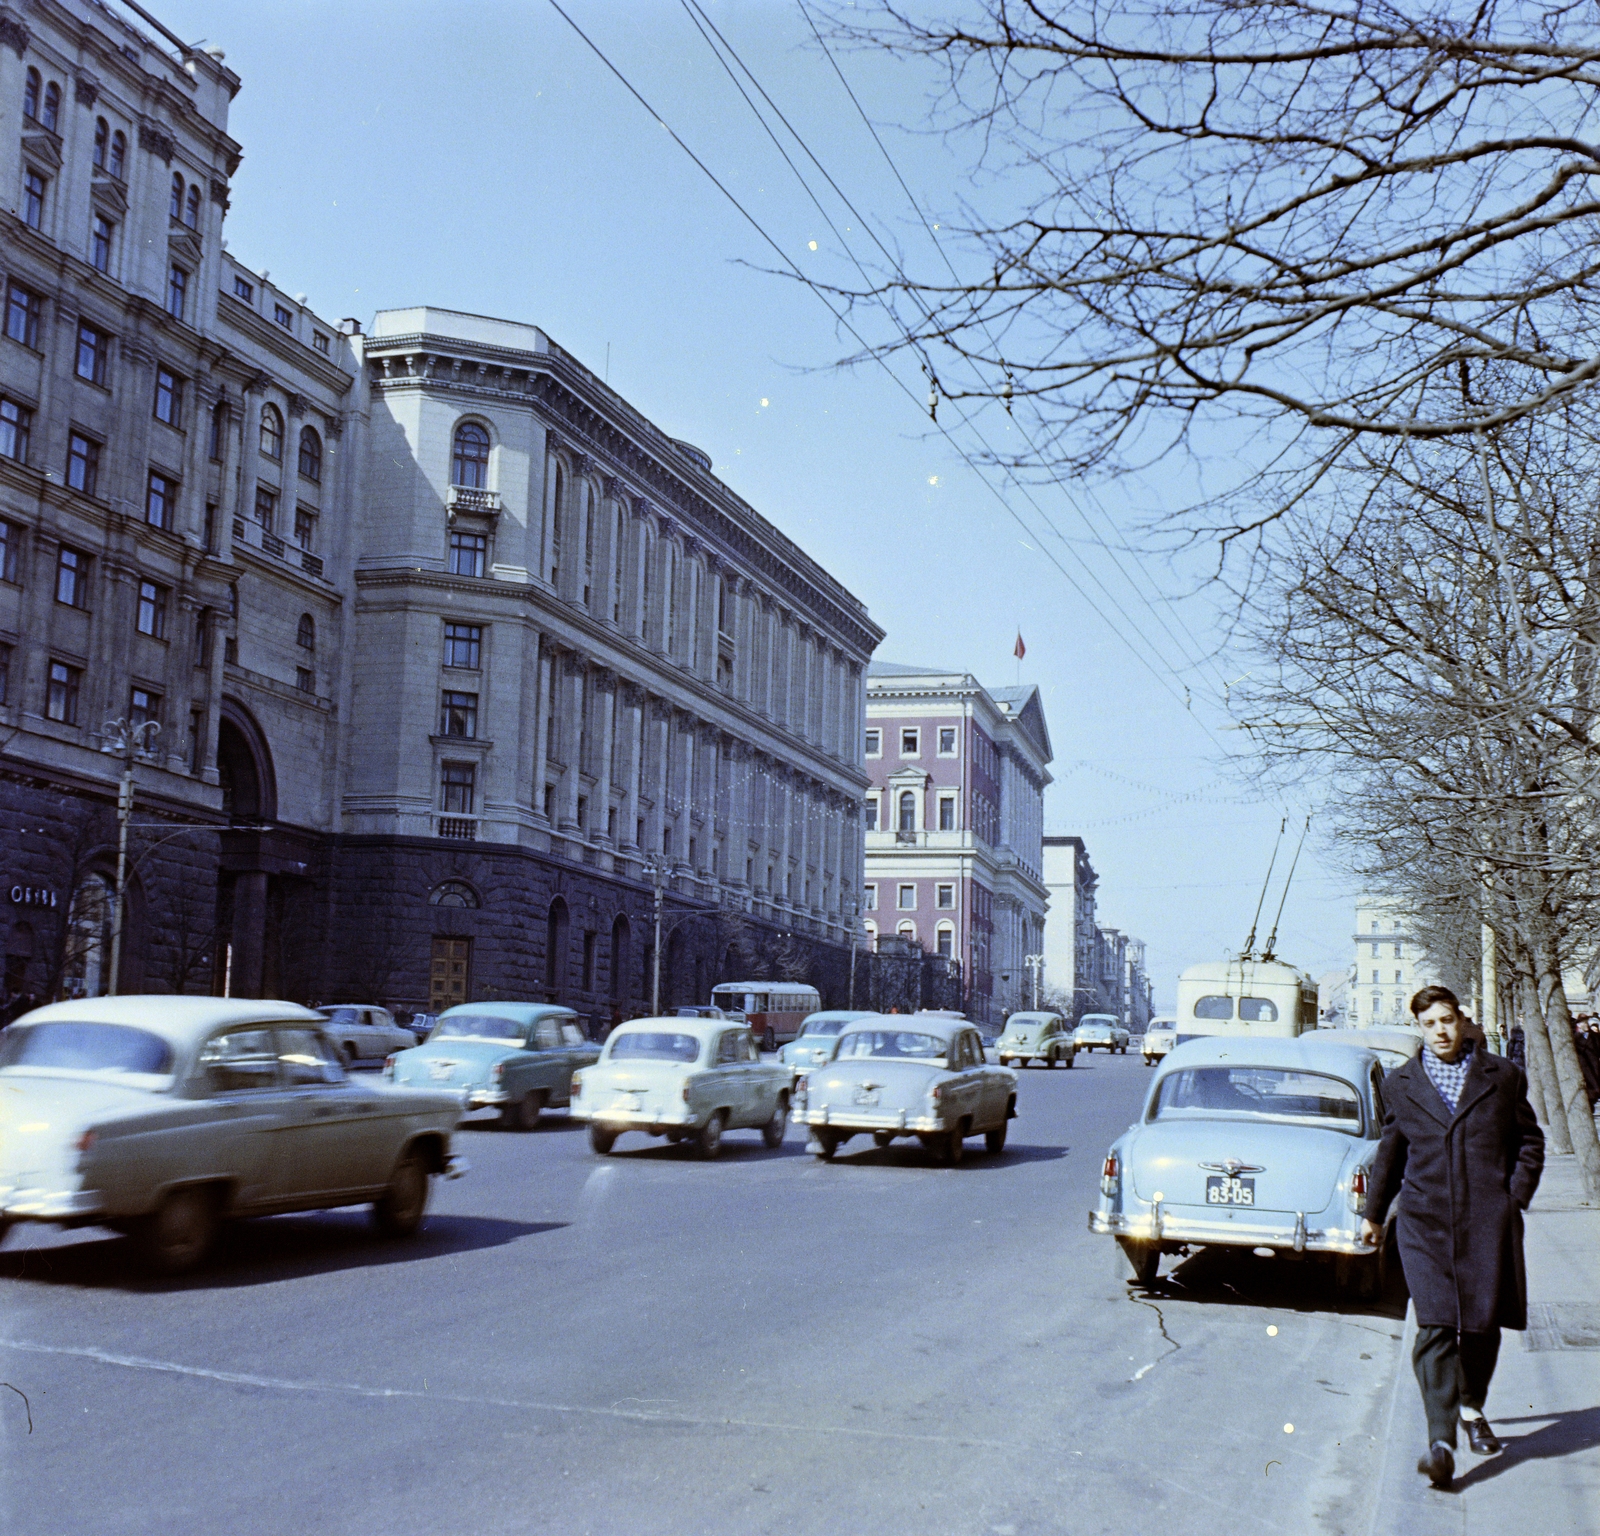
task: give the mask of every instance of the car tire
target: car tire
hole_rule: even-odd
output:
[[[374,1203],[372,1209],[373,1218],[381,1235],[390,1238],[405,1238],[413,1235],[419,1228],[426,1210],[429,1193],[429,1177],[426,1167],[415,1153],[408,1152],[399,1159],[384,1191]]]
[[[886,1150],[892,1146],[894,1139],[892,1133],[885,1131],[877,1131],[872,1134],[875,1147],[880,1150]]]
[[[353,1070],[358,1060],[358,1053],[353,1043],[345,1042],[341,1047],[341,1054],[346,1070]]]
[[[943,1152],[943,1158],[952,1167],[960,1164],[964,1158],[965,1136],[962,1126],[957,1126],[950,1131]]]
[[[723,1133],[726,1127],[726,1113],[722,1109],[713,1112],[695,1138],[695,1151],[702,1160],[714,1160],[720,1155]]]
[[[592,1150],[597,1154],[603,1156],[611,1154],[617,1138],[617,1133],[603,1128],[591,1122],[589,1129],[589,1139]]]
[[[1008,1121],[1002,1120],[999,1125],[988,1130],[985,1134],[986,1151],[994,1156],[1002,1153],[1006,1145],[1008,1126]]]
[[[501,1123],[503,1128],[523,1132],[533,1131],[539,1122],[545,1103],[545,1093],[537,1091],[530,1091],[519,1099],[501,1106]]]
[[[1161,1253],[1157,1243],[1119,1237],[1116,1239],[1120,1252],[1118,1264],[1119,1272],[1131,1271],[1132,1282],[1147,1288],[1154,1284],[1158,1276]]]
[[[1065,1060],[1065,1066],[1069,1069],[1073,1068],[1075,1064],[1075,1057],[1076,1051],[1068,1055]]]
[[[1019,1070],[1026,1069],[1031,1058],[1024,1056],[1015,1058],[1016,1065]]]
[[[1046,1067],[1052,1070],[1057,1066],[1058,1060],[1056,1055],[1053,1051],[1046,1059]]]
[[[789,1108],[788,1098],[786,1094],[780,1092],[773,1115],[762,1128],[762,1137],[766,1148],[775,1150],[782,1145],[787,1128]]]
[[[837,1135],[825,1130],[816,1130],[814,1134],[814,1154],[820,1161],[832,1162],[839,1146]]]
[[[138,1222],[133,1233],[143,1267],[154,1273],[170,1276],[191,1270],[202,1262],[215,1242],[219,1224],[217,1194],[209,1188],[195,1187],[177,1190],[168,1196],[156,1212]]]

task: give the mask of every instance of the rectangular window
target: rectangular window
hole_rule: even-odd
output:
[[[267,487],[258,485],[255,498],[255,518],[262,528],[269,530],[273,528],[278,497],[275,491]]]
[[[938,731],[938,751],[940,756],[952,756],[956,755],[957,732],[955,727],[940,727]]]
[[[8,521],[0,520],[0,580],[11,583],[16,583],[18,579],[19,548],[21,533],[19,526]]]
[[[294,536],[296,544],[302,549],[309,550],[313,548],[315,539],[316,516],[304,507],[297,507],[295,515]]]
[[[23,463],[27,461],[31,430],[32,411],[9,399],[0,399],[0,455]]]
[[[253,303],[254,295],[254,285],[240,276],[235,275],[233,281],[233,292],[235,296],[247,303]]]
[[[315,349],[324,354],[328,354],[330,350],[330,337],[325,333],[313,331],[313,345]]]
[[[154,412],[156,419],[176,428],[181,427],[183,387],[184,380],[166,367],[157,367]]]
[[[147,482],[146,521],[152,526],[163,529],[172,529],[176,512],[177,482],[165,474],[150,471]]]
[[[0,644],[0,706],[9,703],[10,693],[9,686],[12,649],[10,645]]]
[[[112,243],[115,225],[98,213],[93,219],[90,245],[91,263],[99,272],[108,273],[110,268]]]
[[[69,487],[90,496],[97,495],[98,471],[100,445],[82,434],[74,432],[69,434],[69,450],[67,468],[67,482]]]
[[[5,333],[9,338],[35,350],[39,350],[39,337],[43,308],[41,296],[12,281],[8,289]]]
[[[478,670],[480,666],[482,626],[453,623],[446,623],[444,627],[444,656],[443,665],[447,667]]]
[[[943,831],[955,831],[955,797],[951,795],[940,795],[938,802],[938,830]]]
[[[470,815],[474,812],[475,798],[475,765],[468,763],[443,763],[441,767],[441,810],[446,813]]]
[[[314,669],[302,666],[296,668],[296,688],[307,693],[315,693],[315,682]]]
[[[937,931],[936,952],[940,958],[949,959],[953,957],[953,931],[947,927],[942,927]]]
[[[920,755],[920,728],[902,728],[901,733],[901,739],[900,756],[905,757],[914,757]]]
[[[898,885],[897,900],[897,909],[902,910],[916,910],[916,886],[910,882]]]
[[[109,349],[109,338],[92,325],[80,322],[77,337],[77,350],[75,370],[78,377],[101,386],[106,384]]]
[[[863,886],[863,909],[869,911],[878,910],[878,887],[876,883],[868,883]]]
[[[136,728],[151,721],[159,721],[161,699],[159,695],[147,689],[135,687],[130,690],[130,725]]]
[[[166,304],[167,312],[175,318],[182,320],[185,314],[187,287],[189,274],[182,268],[174,264],[170,269]]]
[[[879,798],[875,795],[866,796],[864,807],[864,827],[866,831],[876,831],[879,823]]]
[[[474,693],[446,691],[442,694],[439,735],[472,739],[477,738],[478,706],[478,695]]]
[[[449,539],[449,560],[448,569],[450,574],[483,578],[486,569],[487,535],[452,532]]]
[[[46,715],[48,719],[69,725],[77,725],[82,670],[64,663],[52,661],[50,665],[46,705]]]
[[[42,228],[45,198],[48,182],[40,173],[30,168],[25,170],[24,179],[23,215],[25,224],[38,231]]]
[[[947,884],[941,883],[936,886],[936,906],[940,909],[949,910],[953,909],[955,905],[953,884]]]
[[[188,750],[191,774],[197,777],[201,775],[204,764],[204,712],[195,708],[190,714]]]
[[[868,728],[865,733],[865,757],[881,757],[881,730],[877,728]]]
[[[1397,969],[1394,974],[1394,980],[1396,984],[1400,984],[1403,980],[1403,976],[1401,971]]]
[[[1394,946],[1394,957],[1398,959],[1404,957],[1402,956],[1403,946],[1397,942]]]
[[[150,581],[140,581],[137,617],[137,628],[140,633],[157,638],[165,638],[168,598],[167,589]]]
[[[87,586],[89,558],[86,554],[62,545],[59,550],[56,589],[56,601],[65,605],[81,608],[87,606]]]
[[[193,666],[198,667],[206,667],[209,661],[209,642],[211,609],[202,609],[196,618],[193,642]]]
[[[293,314],[289,309],[281,304],[274,303],[274,319],[277,324],[286,329],[292,329],[293,321]]]

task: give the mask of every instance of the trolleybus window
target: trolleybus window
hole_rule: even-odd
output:
[[[1277,1006],[1270,999],[1259,997],[1242,997],[1239,1001],[1238,1009],[1239,1017],[1243,1020],[1253,1022],[1276,1022],[1279,1016]]]
[[[1196,1000],[1193,1012],[1195,1018],[1199,1019],[1218,1020],[1231,1019],[1233,1015],[1233,1001],[1231,997],[1222,995],[1207,995]]]

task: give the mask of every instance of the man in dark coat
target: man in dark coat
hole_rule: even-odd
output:
[[[1544,1141],[1527,1096],[1527,1081],[1521,1070],[1472,1039],[1454,994],[1441,986],[1419,990],[1410,1005],[1425,1036],[1421,1053],[1387,1076],[1383,1088],[1386,1110],[1381,1142],[1372,1167],[1368,1209],[1362,1230],[1366,1242],[1380,1243],[1385,1215],[1398,1194],[1396,1239],[1416,1313],[1417,1333],[1413,1362],[1427,1414],[1429,1446],[1417,1469],[1441,1488],[1453,1480],[1458,1416],[1476,1454],[1492,1454],[1502,1449],[1482,1411],[1498,1355],[1501,1328],[1525,1329],[1527,1307],[1521,1219],[1537,1188],[1543,1165]]]

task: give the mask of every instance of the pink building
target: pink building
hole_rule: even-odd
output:
[[[1037,688],[986,689],[970,674],[875,662],[868,669],[865,748],[866,767],[864,921],[871,938],[899,935],[962,964],[966,1011],[975,1022],[995,1022],[1031,1001],[1029,956],[1042,955],[1047,896],[1042,877],[1043,799],[1052,752]]]

